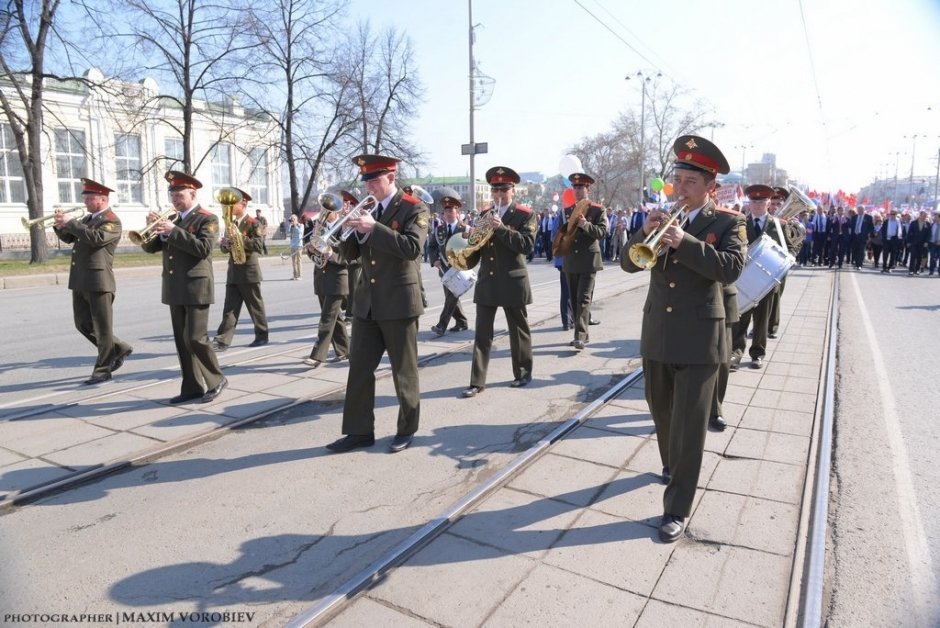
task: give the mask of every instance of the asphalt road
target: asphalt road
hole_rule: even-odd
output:
[[[935,277],[908,277],[906,273],[885,275],[868,268],[861,272],[844,272],[841,279],[835,433],[827,572],[830,592],[829,626],[940,626],[940,466],[936,463],[940,444],[940,418],[937,358],[940,353],[937,314],[940,309],[940,281]]]

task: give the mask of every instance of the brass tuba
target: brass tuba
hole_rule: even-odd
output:
[[[233,220],[233,206],[243,201],[243,195],[237,188],[229,187],[223,187],[216,191],[214,197],[223,207],[222,217],[225,224],[225,232],[224,236],[228,241],[228,245],[234,264],[239,265],[244,264],[247,259],[243,235]]]
[[[657,229],[648,235],[642,243],[637,243],[630,246],[628,253],[631,262],[642,269],[649,270],[655,265],[658,259],[666,250],[661,241],[665,232],[672,223],[676,221],[679,216],[688,209],[688,205],[682,205],[676,203],[666,219],[660,225]]]
[[[784,203],[774,216],[783,223],[783,228],[785,232],[785,238],[788,242],[788,248],[791,254],[796,255],[799,251],[806,237],[806,230],[804,226],[796,217],[803,211],[812,213],[816,210],[813,202],[801,191],[793,185],[786,185],[789,193]]]
[[[79,205],[63,210],[58,210],[51,214],[47,214],[33,219],[29,219],[25,217],[21,218],[21,223],[26,230],[30,230],[33,226],[38,225],[45,230],[55,219],[58,214],[71,214],[79,211],[84,213],[86,207],[83,205]],[[80,215],[73,217],[78,219],[82,216]]]
[[[474,218],[468,237],[461,232],[453,234],[445,245],[445,253],[448,263],[457,269],[465,271],[471,269],[467,257],[484,247],[494,233],[495,225],[491,217],[496,208],[492,206]]]
[[[177,217],[178,213],[175,209],[169,208],[158,215],[154,222],[149,223],[145,228],[139,231],[128,231],[128,237],[132,243],[139,245],[151,242],[157,235],[153,230],[155,225],[165,220],[173,220]]]
[[[323,193],[318,196],[318,200],[321,210],[314,224],[314,230],[305,248],[308,255],[319,269],[326,265],[328,252],[340,244],[332,234],[327,237],[327,216],[331,213],[341,213],[344,203],[341,197],[332,193]]]

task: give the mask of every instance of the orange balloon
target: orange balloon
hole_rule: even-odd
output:
[[[672,194],[674,189],[673,184],[668,182],[666,182],[663,187],[663,191],[667,196]]]
[[[571,206],[575,204],[576,200],[574,190],[571,188],[565,188],[562,194],[562,199],[563,207],[566,208]]]

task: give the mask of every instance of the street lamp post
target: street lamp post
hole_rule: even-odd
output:
[[[753,148],[753,145],[738,145],[734,147],[742,149],[741,174],[741,185],[744,186],[746,179],[745,180],[746,162],[745,156],[747,148]]]
[[[645,174],[645,159],[646,155],[645,148],[645,113],[646,85],[652,78],[645,75],[643,71],[636,71],[635,76],[640,80],[641,90],[641,115],[639,169],[639,202],[642,207],[645,203],[644,186]],[[624,79],[629,81],[632,77],[628,74]],[[661,72],[657,72],[655,76],[657,78],[661,77]]]
[[[912,154],[910,175],[909,188],[909,203],[913,209],[914,201],[913,186],[914,188],[913,178],[915,158],[916,144],[916,140],[919,134],[914,134],[912,137]]]

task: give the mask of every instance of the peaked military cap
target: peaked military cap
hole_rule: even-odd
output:
[[[744,192],[748,199],[753,200],[758,200],[769,199],[773,197],[775,193],[775,190],[769,186],[761,184],[754,184],[745,188]]]
[[[775,186],[773,188],[773,192],[772,200],[784,200],[790,195],[789,190],[783,187]]]
[[[169,191],[179,191],[185,189],[190,189],[197,190],[203,187],[202,183],[194,177],[185,173],[171,170],[165,174],[165,178],[169,185]]]
[[[442,205],[446,208],[448,205],[448,201],[456,205],[461,208],[463,204],[459,193],[451,187],[444,187],[439,190]]]
[[[343,190],[341,193],[342,200],[352,203],[354,206],[359,204],[359,199],[349,191]]]
[[[97,182],[87,178],[80,178],[83,187],[82,194],[94,194],[108,196],[114,190]]]
[[[247,203],[248,202],[252,200],[252,198],[250,194],[242,189],[235,187],[232,188],[236,190],[242,195],[242,200]]]
[[[363,181],[367,181],[389,172],[396,172],[399,159],[394,157],[382,155],[368,154],[362,154],[353,158],[353,163],[359,167],[361,179]]]
[[[572,185],[591,185],[595,183],[595,179],[587,174],[583,173],[572,173],[568,178]]]
[[[712,175],[730,173],[730,167],[725,157],[715,144],[704,138],[693,135],[685,135],[678,138],[674,143],[673,150],[676,156],[674,167],[680,169],[703,171]]]
[[[493,187],[503,187],[508,188],[520,182],[520,177],[515,171],[510,168],[502,166],[495,166],[486,171],[485,177],[487,182]]]

